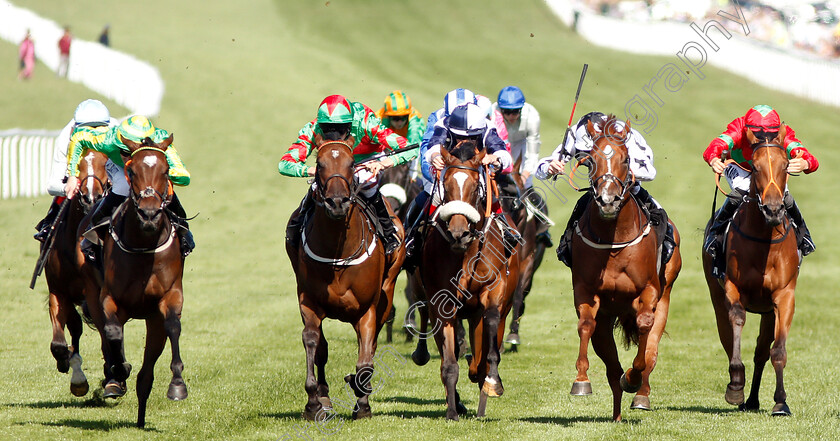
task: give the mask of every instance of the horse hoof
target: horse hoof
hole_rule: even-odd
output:
[[[504,342],[511,345],[518,345],[521,343],[520,340],[518,333],[509,333],[507,337]]]
[[[411,358],[414,363],[419,366],[423,366],[428,363],[430,359],[430,355],[428,351],[422,352],[415,350],[412,354]]]
[[[111,398],[115,399],[124,396],[126,392],[126,386],[125,382],[118,382],[114,380],[110,380],[103,388],[103,398]]]
[[[732,389],[731,386],[727,386],[725,397],[726,402],[733,405],[741,405],[744,401],[744,393],[743,389],[737,390]]]
[[[355,420],[367,418],[371,418],[372,416],[372,412],[370,406],[368,405],[369,406],[364,406],[360,408],[359,408],[353,412],[352,417]]]
[[[484,383],[482,386],[482,391],[489,397],[493,397],[493,398],[502,396],[504,392],[503,386],[500,380],[496,380],[489,376],[484,378]]]
[[[466,361],[468,365],[472,363],[473,358],[472,354],[468,354],[464,356],[465,360]]]
[[[76,384],[71,383],[70,390],[73,395],[77,397],[82,397],[86,395],[89,390],[89,385],[87,381],[82,383]]]
[[[631,409],[648,410],[652,410],[651,407],[649,397],[641,395],[635,395],[631,405]]]
[[[620,382],[621,389],[625,392],[630,393],[634,393],[638,392],[641,388],[642,383],[641,381],[636,385],[629,383],[626,377],[626,372],[621,375]]]
[[[170,383],[167,395],[168,400],[177,401],[183,400],[187,398],[188,394],[187,388],[183,380],[177,381],[174,380]]]
[[[592,395],[592,390],[590,381],[575,381],[572,386],[570,393],[571,395],[580,396],[585,396]]]
[[[310,407],[309,405],[306,406],[302,415],[303,418],[308,421],[317,421],[320,414],[321,418],[323,418],[323,413],[322,408],[319,403],[319,405]]]
[[[72,355],[68,346],[64,345],[55,344],[51,344],[51,352],[56,361],[57,370],[61,373],[66,373],[69,371],[70,365],[69,361]]]
[[[330,398],[327,396],[322,396],[318,398],[318,399],[321,404],[322,408],[326,411],[331,411],[333,408]]]
[[[792,414],[789,408],[785,402],[776,403],[773,408],[771,412],[771,416],[791,416]]]

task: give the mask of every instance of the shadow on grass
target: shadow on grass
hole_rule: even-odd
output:
[[[663,410],[670,411],[687,412],[709,414],[721,414],[742,413],[746,411],[738,410],[738,407],[727,407],[723,408],[719,407],[686,406],[682,407],[678,406],[667,406],[660,408]]]
[[[526,417],[517,419],[520,421],[534,423],[558,425],[568,427],[580,423],[611,423],[614,421],[609,417]],[[620,424],[636,425],[640,423],[639,421],[629,420],[624,419]]]
[[[383,402],[394,403],[404,403],[416,405],[441,405],[445,406],[446,404],[445,398],[429,399],[412,397],[398,396],[392,396],[382,400]]]
[[[24,425],[39,424],[43,426],[65,428],[69,427],[84,430],[107,432],[114,430],[128,428],[134,428],[146,432],[160,432],[158,429],[146,427],[144,428],[137,428],[135,422],[123,421],[106,421],[100,420],[96,421],[73,419],[64,419],[64,420],[45,422],[19,422],[18,425]]]
[[[117,406],[119,404],[119,400],[105,400],[99,396],[95,396],[84,400],[52,401],[44,401],[24,403],[13,403],[5,404],[4,407],[26,407],[34,409],[47,409],[70,408],[109,408]]]

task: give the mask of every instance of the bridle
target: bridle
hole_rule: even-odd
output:
[[[140,201],[145,198],[154,197],[161,201],[155,213],[156,214],[162,211],[171,203],[174,192],[171,181],[167,178],[167,189],[165,195],[161,192],[151,186],[148,186],[139,192],[135,192],[131,184],[129,196],[135,207],[139,207]],[[135,175],[131,166],[134,157],[138,152],[147,150],[160,152],[165,155],[164,151],[155,147],[142,147],[135,150],[131,154],[131,158],[125,164],[125,168],[127,177],[130,185]]]
[[[768,163],[768,167],[770,174],[770,182],[762,190],[760,194],[756,191],[756,201],[762,211],[766,209],[766,206],[763,202],[766,196],[767,190],[774,186],[784,198],[784,191],[776,180],[776,177],[773,170],[772,158],[769,154],[767,157]],[[776,143],[766,142],[762,142],[752,147],[753,150],[753,154],[758,150],[762,148],[780,148],[787,156],[787,151],[784,146]],[[745,201],[750,198],[745,197]]]
[[[436,211],[433,220],[434,225],[450,244],[455,240],[447,230],[441,227],[439,220],[446,225],[454,214],[459,214],[465,216],[470,224],[469,234],[474,238],[479,237],[490,223],[485,223],[484,227],[480,229],[475,228],[482,220],[486,220],[489,216],[490,202],[489,196],[491,181],[486,165],[477,168],[461,165],[446,165],[436,179],[435,186],[443,185],[447,173],[450,169],[467,171],[477,173],[479,182],[483,178],[487,184],[486,186],[478,185],[470,200],[454,200],[443,203]],[[482,201],[486,202],[486,208],[484,215],[476,208]]]
[[[315,171],[315,179],[316,185],[315,192],[318,198],[315,198],[315,203],[320,206],[324,205],[326,187],[330,180],[335,179],[339,179],[343,181],[347,187],[350,194],[350,202],[354,203],[362,186],[357,185],[351,174],[349,179],[341,173],[335,173],[328,176],[323,180],[321,176],[321,168],[318,164]],[[345,142],[339,141],[328,141],[318,147],[319,151],[324,148],[331,145],[340,145],[350,149],[350,147]]]
[[[607,160],[607,172],[597,177],[593,180],[590,174],[590,191],[595,195],[596,188],[603,183],[611,183],[618,186],[620,189],[619,199],[624,200],[627,192],[635,182],[635,176],[629,166],[629,153],[626,160],[627,168],[627,174],[623,180],[618,178],[613,172],[612,167],[608,161],[614,153],[612,145],[607,144],[609,150],[599,151],[599,153],[604,155]],[[594,147],[598,140],[604,138],[617,140],[616,144],[622,145],[626,147],[626,142],[629,136],[629,132],[622,138],[602,132],[598,137],[593,138],[592,142]],[[592,161],[593,154],[591,151],[586,159],[582,162],[585,163]]]

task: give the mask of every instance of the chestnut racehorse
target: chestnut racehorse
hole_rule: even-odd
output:
[[[49,311],[52,328],[51,352],[56,361],[59,372],[66,373],[72,368],[70,391],[75,396],[83,396],[88,392],[89,386],[82,368],[82,360],[79,350],[80,339],[83,329],[82,320],[75,306],[82,306],[86,298],[84,279],[81,274],[87,264],[76,247],[81,240],[77,230],[83,218],[89,213],[96,202],[103,198],[110,187],[106,171],[107,155],[87,148],[82,153],[78,168],[81,182],[79,193],[76,197],[66,202],[68,205],[55,231],[54,245],[47,258],[45,269],[45,276],[49,291]],[[65,324],[71,336],[71,344],[69,348],[65,338]],[[91,295],[98,298],[98,290]]]
[[[137,395],[139,404],[137,426],[144,427],[147,401],[151,391],[154,377],[154,366],[169,339],[172,352],[171,370],[173,375],[166,396],[171,400],[182,400],[188,397],[187,388],[182,376],[183,364],[180,355],[179,339],[181,331],[180,319],[183,303],[182,277],[184,260],[175,228],[165,210],[173,195],[168,175],[169,166],[165,154],[166,149],[172,144],[174,134],[158,144],[147,137],[141,144],[121,138],[131,153],[123,156],[130,189],[129,198],[113,213],[108,234],[102,237],[103,245],[102,261],[104,272],[99,308],[90,307],[94,320],[100,328],[107,370],[117,382],[125,382],[132,368],[124,356],[124,325],[128,319],[144,319],[146,323],[146,343],[143,363],[137,377]]]
[[[456,326],[463,318],[468,320],[472,357],[469,363],[469,379],[479,385],[480,395],[477,416],[484,416],[487,397],[500,397],[504,391],[498,369],[506,319],[512,305],[512,295],[519,277],[519,258],[514,250],[506,250],[500,223],[491,213],[492,192],[489,187],[492,179],[482,161],[486,153],[484,149],[479,149],[474,141],[462,140],[451,151],[440,149],[445,164],[437,184],[443,187],[443,201],[432,219],[434,226],[427,228],[419,270],[418,299],[425,301],[425,306],[420,309],[420,337],[412,359],[418,364],[425,364],[429,358],[425,337],[433,333],[441,358],[441,378],[445,388],[447,405],[446,418],[457,421],[466,411],[456,389],[459,373],[458,361],[459,349]],[[432,332],[426,331],[429,323],[433,326]]]
[[[632,406],[649,409],[649,376],[656,363],[659,341],[665,328],[672,286],[681,268],[680,237],[674,225],[676,248],[666,265],[661,264],[661,247],[643,209],[629,191],[635,182],[629,166],[630,159],[625,143],[630,133],[630,121],[622,124],[611,114],[602,129],[589,122],[587,127],[594,143],[591,152],[582,163],[590,167],[590,188],[593,198],[575,230],[572,245],[572,279],[575,305],[579,320],[577,328],[580,339],[579,355],[576,363],[577,375],[571,391],[573,395],[591,395],[591,387],[587,372],[589,365],[587,352],[590,339],[596,354],[605,362],[608,381],[613,394],[613,420],[620,421],[622,392],[637,393]],[[626,372],[622,370],[613,333],[617,323],[624,329],[625,345],[638,344],[638,349],[631,366]]]
[[[729,404],[740,405],[741,410],[759,410],[759,389],[764,365],[770,359],[776,374],[773,415],[790,415],[783,379],[783,371],[786,364],[786,342],[794,312],[794,294],[801,261],[793,228],[785,209],[784,200],[787,181],[788,154],[782,144],[787,131],[783,126],[775,140],[760,143],[750,130],[746,135],[753,148],[751,181],[749,192],[735,214],[726,237],[726,276],[723,282],[711,276],[711,259],[703,252],[703,261],[706,278],[715,312],[720,341],[729,359],[730,380],[724,397]],[[761,314],[760,329],[754,356],[755,369],[749,397],[744,403],[745,368],[741,355],[741,336],[747,312]]]
[[[358,185],[354,180],[354,158],[350,147],[342,141],[323,141],[317,135],[315,141],[317,147],[316,188],[313,192],[315,206],[309,219],[305,220],[301,229],[302,237],[298,246],[293,248],[287,241],[286,250],[296,275],[298,296],[303,326],[302,339],[306,354],[306,370],[305,389],[309,397],[302,416],[309,420],[324,420],[332,407],[324,370],[328,359],[328,346],[322,328],[324,318],[331,318],[352,324],[356,332],[358,344],[358,358],[355,374],[344,377],[358,398],[352,413],[354,418],[371,417],[369,401],[378,335],[391,309],[395,282],[405,256],[404,245],[387,257],[372,219],[368,216],[357,193]],[[395,221],[398,233],[402,237],[404,233],[400,223]]]

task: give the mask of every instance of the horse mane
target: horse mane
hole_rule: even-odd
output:
[[[450,149],[448,149],[450,154],[451,154],[463,162],[474,158],[478,151],[478,144],[474,140],[470,139],[461,142],[455,145]]]

